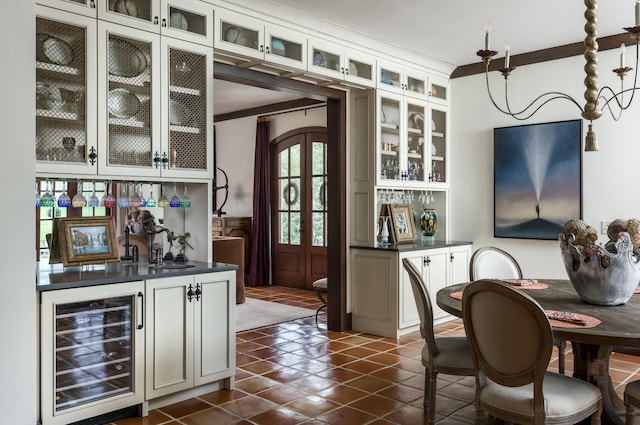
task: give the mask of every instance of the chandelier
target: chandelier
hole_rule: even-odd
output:
[[[620,45],[620,66],[612,71],[620,78],[620,88],[617,92],[609,86],[599,88],[598,84],[597,55],[598,46],[597,39],[597,0],[584,0],[586,8],[585,14],[586,22],[585,26],[584,55],[586,62],[584,68],[586,76],[584,80],[585,88],[584,97],[586,102],[583,107],[578,101],[568,94],[553,91],[544,93],[537,97],[523,109],[518,111],[513,111],[510,106],[508,96],[508,77],[517,68],[510,66],[510,47],[506,44],[505,49],[504,67],[498,70],[503,75],[505,82],[505,106],[501,107],[496,103],[490,89],[489,80],[489,64],[497,52],[490,49],[490,26],[485,26],[485,44],[484,49],[478,51],[477,55],[481,57],[485,67],[486,86],[491,102],[500,112],[509,115],[518,120],[527,120],[546,104],[554,100],[561,99],[567,100],[577,106],[581,113],[582,118],[589,121],[585,142],[585,151],[598,151],[597,137],[593,129],[593,121],[601,117],[606,108],[616,122],[621,116],[622,112],[630,106],[635,92],[638,73],[638,43],[640,43],[640,0],[636,0],[635,9],[635,27],[624,28],[636,42],[636,55],[634,80],[632,87],[624,88],[624,76],[634,68],[627,67],[625,63],[625,44]],[[625,100],[623,95],[630,91],[629,99]]]

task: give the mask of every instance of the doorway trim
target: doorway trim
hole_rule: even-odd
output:
[[[351,329],[351,320],[346,311],[347,244],[346,227],[347,159],[346,136],[346,92],[339,90],[289,79],[217,62],[214,62],[214,78],[242,84],[291,93],[312,99],[326,102],[327,114],[327,155],[329,159],[327,166],[327,214],[328,218],[327,259],[328,296],[332,306],[327,313],[328,330],[339,332]]]

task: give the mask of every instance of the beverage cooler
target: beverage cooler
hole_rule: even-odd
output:
[[[144,321],[143,317],[144,287],[143,282],[104,285],[41,292],[41,407],[42,425],[66,424],[124,409],[144,402]]]

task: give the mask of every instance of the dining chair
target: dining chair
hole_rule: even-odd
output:
[[[475,371],[467,339],[463,337],[435,337],[433,325],[433,310],[429,294],[421,275],[411,260],[404,258],[403,265],[408,274],[420,318],[420,331],[425,343],[422,352],[422,363],[425,368],[425,391],[423,406],[427,413],[429,425],[435,424],[435,406],[437,373],[464,376],[475,376]]]
[[[537,302],[527,294],[497,280],[483,280],[468,284],[463,293],[462,302],[463,321],[476,371],[476,388],[474,400],[476,414],[475,423],[481,423],[486,413],[492,417],[519,424],[574,424],[590,417],[592,424],[599,424],[602,410],[602,398],[600,390],[591,383],[557,373],[547,371],[553,348],[553,331],[545,312]]]
[[[507,252],[499,248],[492,246],[480,247],[472,254],[469,273],[471,281],[482,279],[522,279],[523,275],[520,266],[513,256]],[[558,350],[558,370],[560,374],[565,374],[565,362],[566,340],[554,339],[554,344]]]
[[[629,383],[625,386],[623,397],[626,413],[626,425],[634,425],[636,407],[640,407],[640,380],[636,380]]]

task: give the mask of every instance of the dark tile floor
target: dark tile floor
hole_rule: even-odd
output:
[[[420,360],[420,352],[423,344],[418,331],[396,340],[355,332],[327,332],[324,314],[320,313],[320,328],[315,327],[315,318],[311,317],[238,333],[236,387],[233,391],[221,390],[152,411],[147,418],[129,418],[113,423],[117,425],[214,425],[247,424],[271,425],[316,424],[396,424],[409,425],[426,423],[422,403],[424,383],[424,370]],[[473,424],[473,378],[439,375],[436,406],[438,424]],[[320,305],[313,292],[279,287],[247,288],[247,296],[314,309]],[[615,353],[610,366],[614,386],[620,395],[629,380],[640,379],[640,358]],[[464,335],[462,321],[455,320],[436,327],[438,336]],[[549,369],[557,371],[557,356],[555,352]],[[573,370],[570,348],[567,357],[567,371]]]

